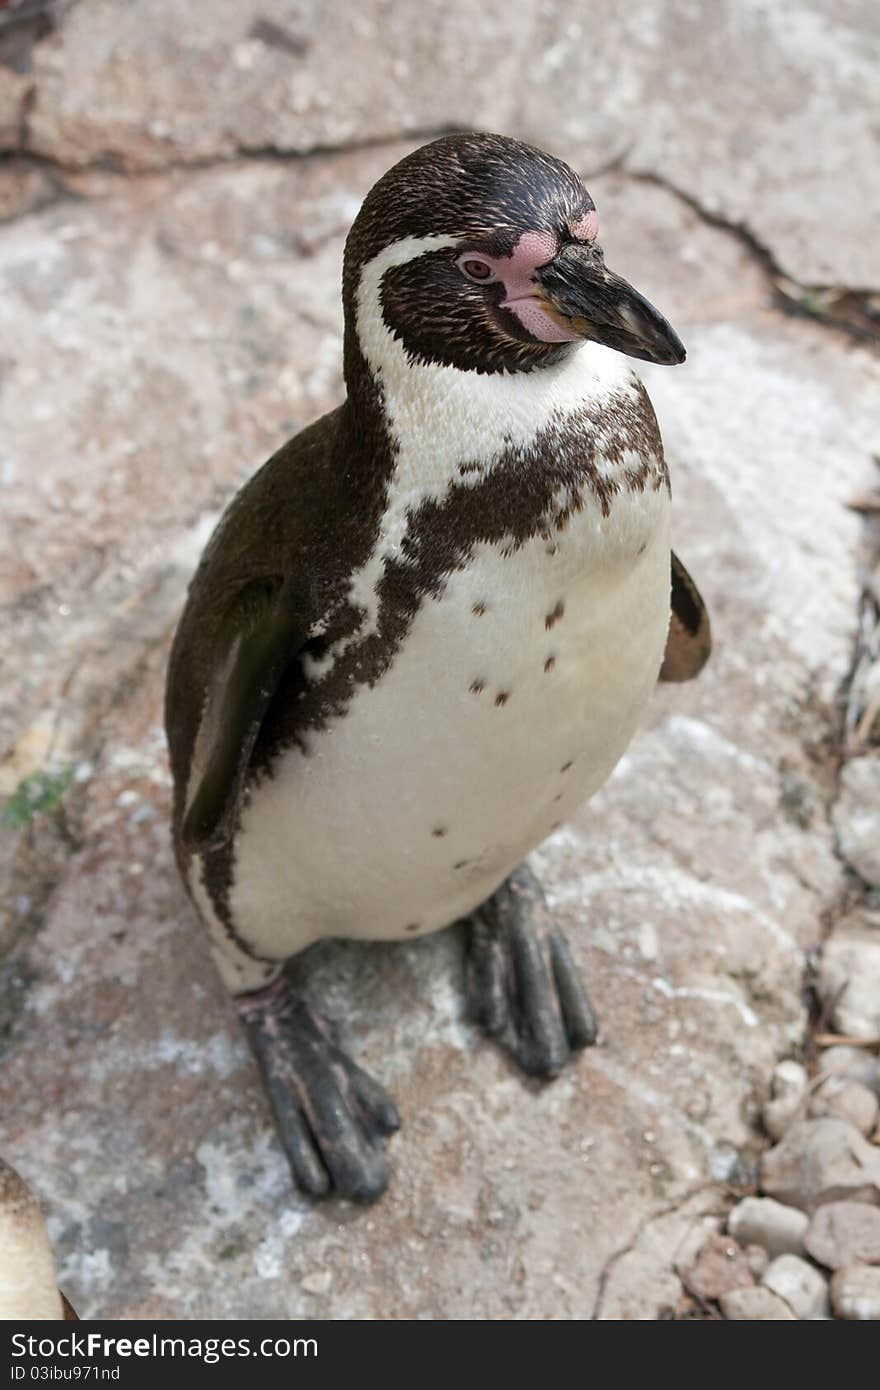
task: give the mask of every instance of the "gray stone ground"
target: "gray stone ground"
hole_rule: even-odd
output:
[[[869,323],[880,278],[876,232],[877,134],[869,94],[880,36],[870,3],[596,4],[509,5],[309,4],[223,0],[209,7],[82,0],[0,73],[0,209],[0,465],[4,521],[0,792],[13,800],[2,835],[0,1150],[33,1185],[48,1213],[63,1287],[84,1316],[654,1318],[690,1308],[681,1273],[722,1226],[733,1192],[751,1191],[763,1139],[759,1119],[777,1059],[807,1055],[806,969],[831,925],[846,913],[846,940],[879,931],[861,882],[839,856],[831,815],[840,760],[841,692],[853,663],[868,548],[864,518],[846,504],[875,485],[880,426],[877,351],[818,317],[843,306],[856,330]],[[545,1090],[522,1081],[462,1018],[459,933],[401,947],[326,946],[314,957],[312,985],[358,1057],[397,1094],[405,1127],[392,1144],[394,1184],[378,1208],[312,1207],[292,1190],[248,1053],[173,868],[167,833],[169,786],[161,724],[162,668],[187,579],[219,508],[250,471],[296,428],[334,404],[341,393],[339,277],[343,236],[369,184],[414,143],[459,123],[501,129],[564,153],[586,176],[600,211],[608,260],[664,309],[690,349],[684,368],[646,370],[673,469],[677,546],[711,604],[717,650],[698,684],[659,690],[644,729],[604,791],[536,855],[602,1014],[602,1043]],[[58,804],[23,821],[21,779],[43,772]],[[781,314],[780,287],[806,314]]]

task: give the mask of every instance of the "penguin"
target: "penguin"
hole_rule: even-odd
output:
[[[325,1021],[305,1003],[292,961],[321,938],[410,940],[463,920],[466,925],[468,1012],[528,1075],[550,1078],[597,1036],[594,1010],[526,857],[604,783],[631,740],[656,679],[687,680],[704,665],[711,643],[706,607],[685,569],[669,549],[669,476],[652,406],[626,357],[676,365],[686,352],[665,317],[603,261],[595,204],[576,173],[552,155],[504,136],[481,133],[441,137],[400,160],[369,192],[346,240],[343,268],[345,402],[283,445],[234,497],[204,550],[174,638],[167,674],[166,724],[174,786],[173,836],[181,875],[209,935],[212,955],[246,1028],[295,1182],[306,1194],[375,1201],[390,1180],[386,1140],[400,1122],[392,1099],[335,1042]]]
[[[0,1320],[76,1320],[76,1314],[58,1288],[48,1235],[40,1208],[26,1183],[12,1167],[0,1159]]]

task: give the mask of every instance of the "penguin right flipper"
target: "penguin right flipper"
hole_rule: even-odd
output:
[[[286,583],[260,580],[241,590],[223,617],[216,635],[202,714],[195,743],[191,775],[181,834],[182,842],[191,852],[221,847],[232,835],[247,768],[265,713],[283,675],[307,640],[308,621],[302,604],[296,603]]]
[[[671,618],[664,659],[659,675],[660,681],[677,683],[692,680],[702,669],[711,654],[712,642],[710,622],[706,605],[689,573],[676,554],[671,552]]]

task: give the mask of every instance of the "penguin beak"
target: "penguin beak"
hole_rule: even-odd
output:
[[[538,297],[545,311],[567,331],[636,358],[669,365],[683,363],[686,355],[684,347],[667,320],[626,281],[606,268],[600,247],[574,243],[566,245],[552,261],[537,270]]]

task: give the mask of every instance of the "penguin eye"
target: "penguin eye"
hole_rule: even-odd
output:
[[[467,278],[473,281],[485,284],[495,280],[496,276],[492,267],[487,261],[472,255],[466,255],[458,259],[457,264]]]

